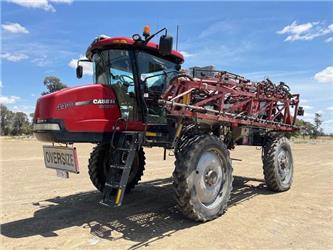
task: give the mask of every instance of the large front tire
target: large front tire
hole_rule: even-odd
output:
[[[263,148],[263,153],[262,157],[263,161],[263,170],[266,183],[269,189],[276,192],[280,192],[287,191],[291,186],[293,179],[293,160],[290,143],[286,137],[280,136],[273,136],[267,138],[266,142]]]
[[[107,172],[109,171],[110,149],[110,144],[98,144],[93,150],[90,156],[88,167],[90,179],[94,186],[101,192],[103,192],[105,184]],[[136,186],[141,179],[145,168],[145,155],[142,147],[137,152],[135,157],[133,163],[126,188],[127,193]]]
[[[185,216],[196,221],[208,221],[220,216],[225,212],[232,188],[232,167],[229,152],[226,147],[216,136],[206,135],[200,135],[195,138],[189,138],[189,143],[180,151],[176,155],[175,170],[173,174],[175,192],[178,205]]]

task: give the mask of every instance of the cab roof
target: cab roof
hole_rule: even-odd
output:
[[[149,42],[146,44],[143,43],[143,41],[136,41],[131,38],[127,37],[109,37],[101,35],[94,40],[88,48],[86,52],[86,56],[90,61],[92,58],[92,56],[97,49],[121,48],[135,47],[136,48],[153,52],[154,54],[158,54],[159,52],[158,48],[158,44],[157,44],[153,42]],[[176,62],[180,64],[184,62],[184,58],[182,54],[176,50],[172,50],[171,54],[166,56],[163,56],[159,55],[159,56]]]

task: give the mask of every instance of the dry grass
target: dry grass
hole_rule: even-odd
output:
[[[333,143],[302,143],[293,145],[295,168],[295,178],[291,191],[276,194],[267,190],[263,181],[260,153],[255,147],[237,146],[230,156],[244,160],[233,162],[235,181],[229,208],[225,215],[211,222],[200,224],[185,219],[178,211],[174,200],[170,177],[173,170],[173,156],[163,162],[161,149],[146,149],[147,163],[145,175],[140,185],[131,193],[125,196],[124,206],[117,208],[105,208],[97,204],[102,195],[96,192],[89,180],[87,172],[87,163],[92,144],[77,144],[81,171],[80,175],[73,175],[67,180],[56,177],[54,171],[47,169],[43,166],[41,143],[35,140],[17,139],[1,139],[2,147],[1,170],[2,181],[1,202],[2,207],[1,220],[1,239],[2,249],[117,249],[136,248],[147,246],[153,249],[279,249],[293,248],[304,249],[333,249],[332,197],[333,177]]]

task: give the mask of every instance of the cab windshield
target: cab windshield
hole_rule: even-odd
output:
[[[97,83],[105,84],[109,85],[113,84],[122,83],[133,85],[133,75],[128,50],[120,50],[113,49],[109,50],[104,50],[98,53],[94,54],[93,58],[94,70],[94,82]]]
[[[122,116],[125,120],[137,120],[139,112],[135,94],[135,87],[133,77],[132,67],[128,50],[114,49],[104,50],[98,53],[94,54],[93,59],[92,57],[94,72],[94,82],[102,84],[111,85],[115,92]]]
[[[114,49],[106,50],[94,54],[93,58],[94,70],[94,82],[97,83],[112,85],[113,84],[122,83],[126,85],[134,85],[132,69],[128,50]],[[137,54],[138,69],[139,69],[141,81],[146,81],[148,87],[159,85],[160,87],[165,84],[166,78],[170,78],[177,73],[176,68],[177,64],[147,53],[143,51],[139,51]]]
[[[136,92],[133,74],[132,63],[129,50],[121,49],[110,49],[95,53],[92,58],[94,71],[94,82],[102,84],[111,85],[115,92],[121,111],[123,118],[131,120],[138,120],[139,111],[136,98]],[[177,73],[176,68],[176,63],[171,62],[143,51],[138,51],[134,54],[133,50],[133,57],[135,54],[138,67],[139,74],[138,78],[140,79],[141,83],[145,85],[145,93],[140,94],[150,95],[145,100],[148,110],[153,106],[157,106],[157,100],[165,88],[171,78]]]

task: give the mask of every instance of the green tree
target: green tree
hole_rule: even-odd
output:
[[[315,138],[319,137],[318,136],[323,134],[323,131],[320,126],[321,126],[322,122],[321,118],[321,114],[317,113],[315,113],[314,124],[314,129],[312,137]]]
[[[21,112],[16,112],[12,120],[12,128],[10,132],[10,134],[15,136],[18,135],[27,134],[31,134],[32,132],[30,123],[28,117],[25,113]]]
[[[311,136],[314,132],[314,125],[312,123],[305,121],[301,119],[297,119],[295,125],[299,127],[299,130],[295,132],[293,132],[292,136],[302,136],[304,138],[306,136]]]
[[[8,135],[9,135],[11,130],[12,130],[12,122],[14,115],[14,113],[8,109],[5,105],[1,104],[0,106],[1,124],[1,136]]]
[[[47,91],[40,94],[44,95],[58,91],[64,88],[67,88],[67,86],[61,82],[61,81],[58,77],[54,76],[46,76],[43,82],[47,89]]]

